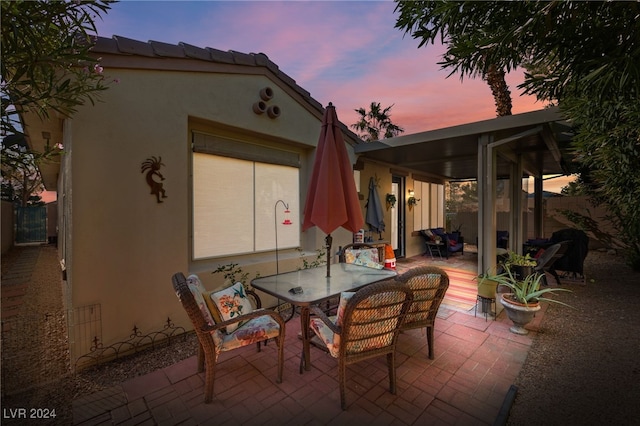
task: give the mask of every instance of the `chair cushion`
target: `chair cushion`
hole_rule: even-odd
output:
[[[345,263],[355,264],[372,268],[377,269],[381,269],[385,266],[380,263],[379,257],[379,253],[378,249],[372,248],[374,249],[349,249],[345,250]]]
[[[212,325],[217,322],[213,315],[206,301],[208,292],[205,289],[197,275],[193,274],[187,278],[187,285],[200,309],[205,321],[208,325]],[[223,341],[223,334],[220,330],[216,330],[211,333],[217,349],[219,348]]]
[[[310,325],[313,330],[316,334],[323,342],[333,357],[338,357],[340,341],[340,335],[336,335],[320,318],[311,318]],[[341,326],[345,308],[349,299],[356,293],[353,292],[341,292],[339,304],[335,315],[328,318],[336,325]]]
[[[277,338],[279,335],[279,325],[272,317],[266,315],[253,318],[237,328],[232,332],[223,336],[223,340],[220,346],[220,351],[226,351],[245,346],[272,338]]]
[[[216,292],[211,293],[210,297],[219,313],[220,317],[225,321],[241,315],[251,313],[253,309],[250,299],[247,296],[244,290],[243,284],[239,282],[230,287]],[[240,323],[227,326],[226,331],[227,334],[232,333],[240,326],[245,323],[241,322]]]
[[[197,305],[199,306],[206,323],[209,325],[215,324],[215,319],[212,315],[203,296],[206,291],[200,280],[198,276],[192,273],[187,279],[187,285],[193,296]]]

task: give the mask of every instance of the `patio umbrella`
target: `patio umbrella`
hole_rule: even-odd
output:
[[[324,114],[312,172],[308,188],[304,211],[303,231],[315,225],[327,235],[325,239],[327,251],[327,277],[330,277],[330,257],[332,241],[331,232],[338,228],[342,227],[355,233],[362,227],[364,222],[355,185],[352,166],[349,159],[342,134],[340,130],[335,107],[329,102]]]
[[[382,239],[381,232],[385,230],[384,214],[374,178],[371,176],[369,183],[369,196],[366,208],[365,222],[369,225],[369,229],[373,231],[374,230],[380,234],[380,239]]]

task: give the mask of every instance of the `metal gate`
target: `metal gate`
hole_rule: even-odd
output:
[[[16,243],[22,243],[47,242],[47,210],[46,206],[28,206],[26,207],[16,206]]]

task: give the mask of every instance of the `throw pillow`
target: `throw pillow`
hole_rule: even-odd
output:
[[[239,282],[228,288],[212,293],[210,297],[218,311],[223,321],[229,320],[245,314],[251,313],[253,310],[252,304],[246,294],[242,283]],[[226,327],[226,334],[233,333],[236,329],[244,324],[244,322],[240,322]]]
[[[383,265],[379,263],[379,253],[377,249],[347,249],[345,252],[345,262],[348,263],[364,266],[376,269],[382,269]]]
[[[208,308],[211,313],[212,316],[216,323],[219,323],[223,321],[223,320],[217,307],[211,296],[213,296],[211,295],[217,291],[207,291],[203,293],[203,295],[204,299]]]

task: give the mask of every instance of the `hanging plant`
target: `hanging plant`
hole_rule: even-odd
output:
[[[386,198],[387,208],[391,207],[391,208],[395,207],[395,205],[397,200],[395,195],[391,193],[387,193],[389,194],[386,194]]]
[[[409,197],[407,201],[410,210],[413,206],[417,205],[418,201],[420,201],[421,200],[414,197]]]

